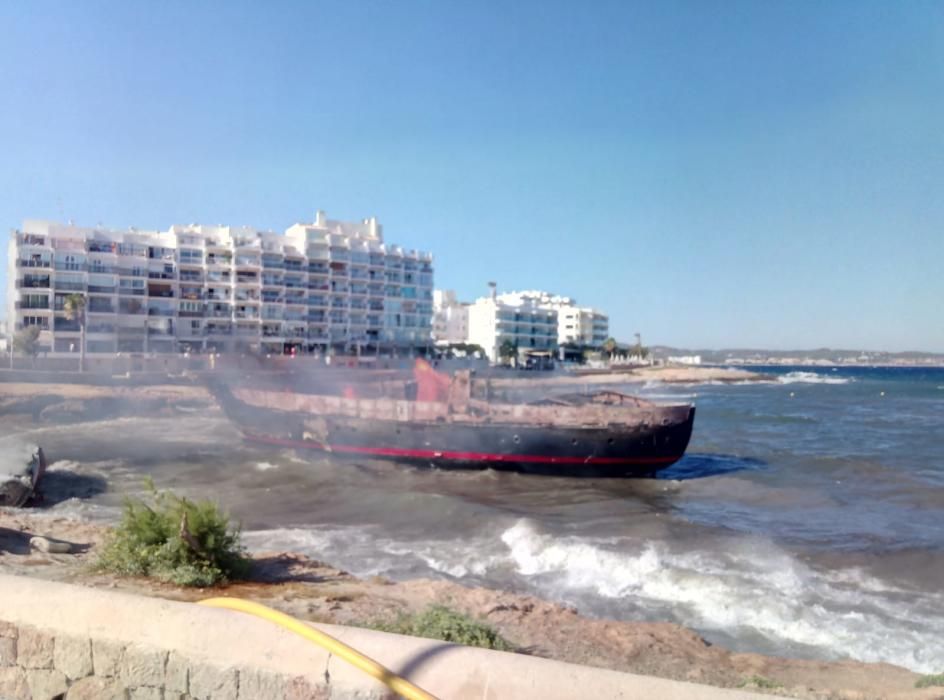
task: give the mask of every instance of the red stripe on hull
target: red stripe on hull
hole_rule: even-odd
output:
[[[324,451],[363,454],[385,457],[394,457],[464,461],[520,463],[616,465],[632,464],[636,465],[649,464],[670,464],[679,460],[682,456],[660,457],[578,457],[461,452],[407,449],[403,448],[326,445],[312,441],[302,441],[244,433],[246,439],[257,442],[301,449],[316,449]]]

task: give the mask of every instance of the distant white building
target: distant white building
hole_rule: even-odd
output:
[[[695,366],[696,365],[701,365],[702,361],[702,357],[699,355],[692,355],[688,356],[671,356],[666,359],[670,363]]]
[[[601,311],[588,307],[579,306],[574,298],[552,294],[545,291],[532,290],[501,295],[501,299],[514,303],[524,299],[540,308],[556,311],[558,319],[557,344],[571,343],[585,346],[600,347],[609,336],[608,316]]]
[[[463,343],[469,342],[469,304],[459,302],[453,290],[433,290],[433,339],[437,345],[443,345]]]
[[[468,307],[468,342],[481,346],[490,360],[496,363],[499,359],[499,350],[506,340],[512,342],[520,351],[535,350],[553,350],[557,344],[558,314],[556,310],[542,306],[538,300],[526,293],[512,293],[497,295],[493,292],[491,296],[478,299]]]
[[[9,337],[9,327],[7,321],[0,320],[0,353],[4,353],[9,351],[9,343],[13,341]]]

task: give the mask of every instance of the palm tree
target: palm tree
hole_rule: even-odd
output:
[[[510,363],[513,358],[517,358],[518,350],[517,343],[509,339],[505,339],[501,344],[498,350],[499,357],[506,362]]]
[[[73,293],[66,297],[64,303],[64,307],[65,317],[69,320],[74,320],[78,323],[80,332],[80,357],[79,368],[80,372],[84,372],[85,368],[85,363],[86,341],[85,337],[86,305],[86,299],[83,294]]]
[[[617,347],[617,343],[614,338],[610,337],[603,343],[602,348],[607,354],[611,360],[614,354]]]

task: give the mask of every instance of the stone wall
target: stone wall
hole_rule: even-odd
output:
[[[134,700],[226,700],[272,698],[327,698],[327,686],[318,686],[302,676],[291,676],[248,667],[238,667],[187,658],[178,652],[134,643],[74,636],[0,621],[0,700],[19,700],[64,698],[68,700],[101,700],[115,698]]]
[[[386,687],[323,649],[273,624],[238,612],[0,574],[0,700],[106,700],[114,697],[129,700],[260,700],[375,699],[392,697]],[[730,699],[757,697],[752,694],[563,663],[525,655],[490,651],[354,628],[316,624],[318,628],[359,650],[438,697],[456,700],[601,698]]]

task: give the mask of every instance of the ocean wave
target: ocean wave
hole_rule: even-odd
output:
[[[843,384],[847,384],[853,381],[853,378],[827,376],[813,372],[801,371],[795,371],[778,377],[777,381],[781,384],[805,383],[810,384],[831,384],[836,385]]]
[[[607,601],[614,617],[642,614],[650,619],[671,620],[707,634],[714,632],[731,639],[759,635],[783,655],[804,647],[824,658],[851,657],[860,661],[893,663],[920,672],[935,672],[944,666],[944,650],[936,643],[944,624],[944,595],[901,589],[854,567],[822,572],[760,539],[735,540],[720,547],[684,552],[674,551],[665,544],[619,537],[591,539],[544,534],[531,520],[524,519],[462,541],[397,538],[378,526],[314,526],[245,532],[243,541],[252,550],[294,551],[331,562],[361,577],[379,574],[401,580],[418,576],[439,576],[496,588],[511,587],[551,599],[600,610],[600,601]]]
[[[522,520],[501,534],[518,573],[528,579],[541,579],[544,594],[571,600],[588,595],[613,599],[628,598],[647,609],[670,610],[680,623],[697,629],[736,633],[750,629],[781,646],[800,645],[816,648],[836,658],[847,655],[862,661],[895,663],[920,672],[933,672],[944,665],[944,651],[937,644],[940,629],[944,626],[944,615],[927,612],[941,609],[941,596],[914,594],[905,595],[855,569],[825,576],[768,543],[753,542],[723,551],[676,553],[662,544],[646,543],[627,550],[627,542],[619,549],[577,538],[556,538],[539,532],[528,520]],[[915,597],[929,599],[916,605]]]
[[[255,469],[262,472],[272,470],[278,469],[279,465],[270,462],[266,462],[262,461],[255,464]]]

